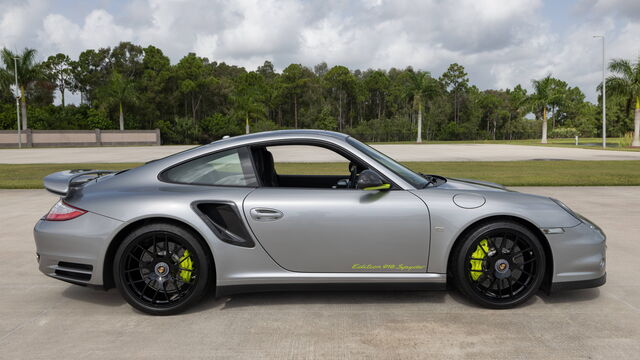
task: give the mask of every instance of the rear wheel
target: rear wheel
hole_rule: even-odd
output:
[[[537,292],[543,280],[546,261],[544,251],[538,238],[526,228],[519,224],[511,222],[498,222],[481,226],[473,230],[462,240],[454,251],[452,269],[454,281],[458,289],[472,301],[484,307],[500,309],[514,307],[527,301]]]
[[[203,248],[192,233],[180,227],[169,224],[148,224],[134,231],[127,236],[116,253],[114,264],[114,278],[117,287],[127,302],[135,308],[149,314],[158,315],[168,315],[181,312],[202,298],[206,291],[210,270],[209,260]]]

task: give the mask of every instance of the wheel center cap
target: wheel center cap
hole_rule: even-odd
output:
[[[495,265],[496,277],[500,278],[504,278],[509,277],[511,272],[510,269],[509,262],[504,259],[500,259],[495,262]]]
[[[167,263],[163,262],[160,262],[156,264],[154,268],[156,275],[161,276],[159,277],[166,276],[169,272],[169,267]]]

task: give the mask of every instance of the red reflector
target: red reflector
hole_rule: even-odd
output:
[[[46,216],[45,215],[45,220],[52,221],[64,221],[73,219],[82,215],[86,213],[87,211],[77,208],[67,204],[60,200],[54,205]]]

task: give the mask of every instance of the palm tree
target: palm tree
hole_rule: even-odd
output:
[[[15,53],[4,47],[0,54],[1,61],[4,63],[4,69],[0,69],[0,78],[4,86],[8,86],[15,81],[14,66],[14,58],[17,58],[17,69],[18,85],[20,93],[22,120],[22,128],[27,130],[28,126],[26,102],[27,102],[26,90],[33,82],[43,79],[43,73],[35,58],[37,51],[34,49],[25,48],[21,54]]]
[[[105,102],[105,105],[113,105],[117,104],[119,108],[119,126],[121,131],[124,130],[124,118],[123,105],[129,103],[135,103],[137,98],[137,94],[134,88],[133,82],[129,79],[114,71],[111,75],[107,84],[102,87],[98,90],[99,98]]]
[[[640,146],[640,55],[634,65],[629,60],[623,59],[615,59],[610,62],[608,67],[611,72],[618,75],[612,75],[607,78],[607,92],[612,95],[623,96],[627,101],[627,111],[630,112],[632,104],[635,104],[634,125],[634,132],[632,146]],[[599,84],[598,89],[601,90],[603,84]]]
[[[541,143],[546,144],[547,142],[547,114],[549,107],[553,100],[553,79],[550,74],[541,79],[532,81],[534,92],[529,99],[532,110],[537,114],[541,113],[543,122],[542,125],[542,136]]]
[[[422,72],[413,73],[409,90],[410,92],[409,96],[412,98],[413,108],[418,110],[417,119],[417,135],[416,142],[421,144],[422,140],[422,112],[423,98],[422,96],[426,86],[426,78],[427,74]]]
[[[432,99],[437,92],[437,82],[431,76],[429,72],[414,72],[410,80],[411,80],[408,97],[412,98],[413,108],[417,110],[417,134],[416,143],[422,143],[422,123],[423,107],[424,103]]]

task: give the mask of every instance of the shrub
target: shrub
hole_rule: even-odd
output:
[[[180,117],[172,121],[161,120],[157,123],[160,130],[163,144],[193,144],[197,142],[198,134],[199,132],[192,119],[185,117]]]
[[[219,113],[217,113],[200,121],[201,137],[201,141],[208,142],[219,139],[226,135],[233,136],[244,133],[244,129],[240,126],[238,122],[230,117]]]
[[[633,137],[633,132],[626,132],[621,138],[618,143],[619,145],[619,147],[630,147],[632,143]]]
[[[331,109],[325,105],[318,116],[315,120],[315,128],[323,130],[336,131],[338,127],[337,121],[331,114]]]
[[[251,133],[255,133],[259,132],[276,130],[281,129],[275,122],[268,120],[258,120],[258,121],[253,124],[252,124],[250,129]]]
[[[16,107],[15,103],[11,104],[0,104],[0,130],[17,130]]]
[[[102,109],[89,109],[87,113],[87,117],[86,121],[88,129],[101,129],[105,130],[108,129],[115,129],[116,127],[114,123],[108,119],[106,112]]]
[[[411,123],[409,119],[400,117],[395,117],[391,119],[384,118],[380,119],[374,119],[363,121],[353,128],[346,128],[342,131],[362,141],[371,142],[382,142],[401,141],[415,136],[416,129]]]
[[[570,127],[565,127],[567,128],[556,128],[549,132],[548,137],[551,138],[574,138],[574,137],[579,135],[578,129]]]
[[[443,126],[438,137],[441,140],[461,140],[465,139],[466,128],[465,130],[462,125],[459,125],[453,122],[450,122]]]

